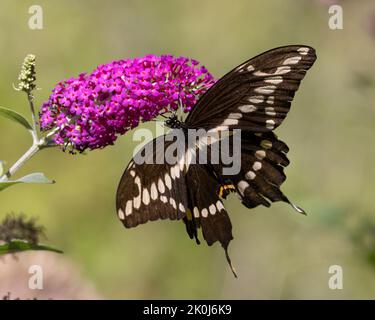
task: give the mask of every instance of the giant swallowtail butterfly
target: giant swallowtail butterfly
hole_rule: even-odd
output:
[[[224,249],[229,264],[235,274],[227,252],[229,242],[233,239],[231,222],[222,200],[232,191],[236,193],[244,206],[251,208],[261,205],[269,207],[271,202],[282,201],[292,205],[298,212],[305,213],[302,209],[292,204],[280,190],[280,186],[286,178],[284,168],[290,163],[286,155],[288,148],[273,132],[284,120],[290,108],[291,102],[303,78],[316,59],[315,50],[307,46],[294,45],[272,49],[245,62],[231,71],[214,84],[200,99],[184,121],[178,120],[175,113],[167,119],[166,125],[181,132],[186,137],[188,128],[200,128],[216,132],[227,130],[241,129],[241,168],[238,174],[224,176],[221,170],[224,164],[195,164],[187,165],[180,161],[175,164],[161,163],[149,163],[137,164],[134,159],[130,162],[123,175],[118,186],[116,203],[118,215],[125,227],[129,228],[158,219],[183,220],[188,235],[199,244],[197,229],[201,228],[203,236],[209,246],[218,240]],[[159,137],[151,142],[155,147],[152,155],[153,159],[163,157],[164,148],[157,148],[160,144],[164,147],[171,143]]]

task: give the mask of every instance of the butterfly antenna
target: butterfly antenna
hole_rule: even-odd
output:
[[[180,113],[180,119],[182,122],[184,110],[183,108],[183,104],[181,98],[179,98]]]
[[[235,278],[238,278],[236,271],[233,265],[229,256],[227,247],[224,247],[223,245],[223,247],[225,251],[226,258],[228,263]]]
[[[182,100],[180,96],[181,88],[181,84],[179,84],[179,88],[178,101],[180,112],[180,119],[178,120],[182,121],[183,119],[183,114],[184,112]]]
[[[176,117],[177,110],[173,110],[172,113],[172,117]]]
[[[177,113],[178,109],[177,110],[173,110],[172,113],[174,117],[177,117]]]

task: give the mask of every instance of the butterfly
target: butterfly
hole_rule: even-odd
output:
[[[189,237],[199,244],[198,229],[201,228],[203,237],[209,246],[218,241],[225,250],[226,257],[234,275],[236,274],[228,254],[228,245],[233,238],[231,222],[223,201],[233,191],[245,207],[252,208],[262,205],[268,207],[275,201],[282,201],[292,205],[295,210],[301,213],[305,213],[302,209],[290,202],[280,189],[281,184],[287,179],[283,169],[290,163],[287,157],[288,146],[272,132],[282,123],[289,111],[294,95],[306,73],[316,60],[316,53],[312,47],[301,45],[292,45],[273,49],[263,53],[243,63],[225,75],[203,94],[183,122],[174,113],[164,123],[174,131],[178,131],[186,138],[188,129],[203,129],[209,132],[241,131],[240,170],[235,174],[223,174],[224,163],[188,164],[178,160],[175,164],[154,162],[137,164],[133,157],[122,176],[117,190],[116,203],[118,217],[127,229],[151,221],[160,219],[183,220]],[[165,156],[165,148],[175,140],[166,138],[169,134],[159,137],[148,143],[154,147],[150,157],[154,160]]]

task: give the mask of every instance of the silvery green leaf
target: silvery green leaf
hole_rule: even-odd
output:
[[[27,130],[32,131],[32,126],[31,126],[26,118],[17,112],[7,108],[1,107],[0,108],[0,115],[11,120],[20,124],[27,129]]]
[[[37,184],[51,184],[56,182],[45,177],[46,176],[42,173],[33,173],[16,180],[11,180],[0,182],[0,191],[1,191],[7,188],[16,184],[24,183],[28,183],[32,184],[36,183]]]

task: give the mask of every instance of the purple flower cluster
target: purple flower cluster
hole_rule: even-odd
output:
[[[148,121],[163,113],[178,109],[179,100],[184,107],[185,112],[190,111],[200,96],[214,83],[214,79],[205,67],[199,65],[198,61],[183,57],[174,57],[170,55],[157,56],[149,55],[141,58],[121,60],[98,66],[91,74],[81,74],[77,77],[68,79],[57,84],[47,102],[42,105],[40,115],[40,125],[42,131],[55,130],[54,139],[55,143],[71,151],[102,148],[115,142],[118,136],[135,127],[141,122]]]

